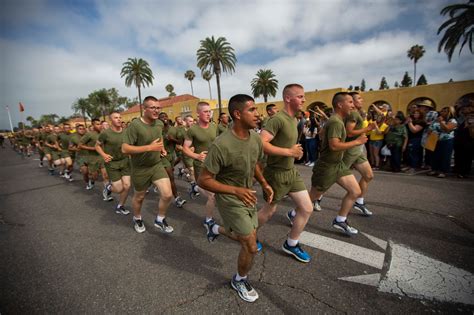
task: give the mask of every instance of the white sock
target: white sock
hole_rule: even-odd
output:
[[[235,274],[235,279],[236,281],[240,281],[245,279],[248,277],[246,276],[240,276],[238,272]]]
[[[157,221],[161,223],[163,220],[164,219],[166,218],[163,216],[157,215],[156,220],[157,218]]]
[[[212,220],[214,219],[211,217],[206,217],[205,220],[207,222],[211,221]]]
[[[119,208],[123,206],[119,203],[117,206],[117,208]]]
[[[291,247],[293,247],[297,245],[298,244],[298,240],[294,240],[288,237],[287,240],[287,244]]]
[[[322,195],[316,200],[320,203],[323,197],[323,195]]]
[[[136,217],[138,216],[133,216],[133,218],[135,221],[138,220],[142,220],[142,217],[140,216]]]
[[[343,222],[345,222],[347,218],[348,217],[343,216],[339,216],[339,214],[336,218],[336,221],[340,223]]]
[[[220,226],[216,224],[214,226],[213,224],[212,231],[213,233],[217,235],[221,233],[219,233],[219,228]]]
[[[359,204],[364,204],[364,198],[362,197],[358,198],[357,197],[356,202]]]
[[[296,212],[295,209],[292,209],[291,212],[291,216],[294,217],[296,216]]]

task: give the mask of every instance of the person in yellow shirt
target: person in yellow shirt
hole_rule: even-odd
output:
[[[376,115],[376,121],[375,128],[369,134],[369,150],[370,152],[369,157],[370,163],[373,167],[374,170],[378,170],[380,167],[380,150],[383,146],[384,138],[385,131],[387,130],[388,126],[385,122],[385,116],[381,115]]]

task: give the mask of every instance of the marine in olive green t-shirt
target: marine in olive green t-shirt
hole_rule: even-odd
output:
[[[367,161],[367,159],[363,149],[364,144],[352,147],[344,152],[343,160],[348,168],[354,164],[359,164]],[[359,130],[363,128],[363,119],[358,110],[353,110],[355,111],[350,112],[348,116],[344,120],[346,126],[349,123],[355,123],[354,130]],[[352,141],[358,138],[358,136],[354,136],[350,137],[347,135],[346,142]]]
[[[217,126],[217,136],[221,135],[223,133],[228,130],[228,126],[226,125],[221,124],[223,123],[219,123]]]
[[[157,120],[151,124],[147,124],[142,121],[142,119],[134,119],[126,130],[123,141],[129,145],[138,146],[143,146],[151,144],[155,140],[163,138],[162,129],[163,131],[163,123],[159,120]],[[145,168],[154,166],[161,162],[161,152],[152,151],[136,154],[131,154],[131,162],[132,168]]]
[[[211,144],[216,137],[217,133],[217,128],[215,124],[209,124],[208,128],[202,128],[197,124],[190,127],[187,132],[186,136],[186,140],[192,141],[192,146],[195,148],[194,153],[199,154],[204,151],[208,151]],[[202,165],[201,161],[195,159],[193,162],[194,170],[196,179],[198,178]]]
[[[116,132],[110,128],[101,132],[98,138],[98,142],[102,145],[103,151],[107,154],[112,156],[112,161],[120,161],[124,159],[129,158],[121,152],[121,148],[123,141],[125,131]]]
[[[89,131],[91,132],[88,132],[81,138],[80,143],[86,146],[91,147],[95,147],[95,145],[98,139],[99,135],[100,134],[94,131]],[[87,156],[95,158],[99,157],[99,153],[97,151],[93,150],[85,150],[88,152]]]

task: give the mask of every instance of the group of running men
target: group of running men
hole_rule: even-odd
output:
[[[255,130],[260,117],[254,99],[248,95],[238,94],[229,99],[228,110],[232,123],[228,124],[227,114],[221,114],[219,126],[211,122],[211,110],[208,102],[197,103],[197,122],[190,116],[176,119],[176,125],[169,121],[167,114],[161,111],[160,101],[151,95],[143,100],[143,116],[133,120],[125,129],[119,112],[110,114],[110,127],[105,130],[99,120],[92,120],[92,130],[86,132],[86,127],[80,124],[76,126],[76,133],[70,133],[70,126],[65,124],[62,131],[57,127],[45,127],[37,136],[35,141],[40,153],[40,164],[46,156],[51,174],[56,166],[67,180],[72,180],[71,171],[76,160],[88,190],[92,189],[100,171],[104,181],[103,197],[105,201],[113,200],[111,193],[119,194],[119,201],[115,211],[125,215],[130,212],[124,207],[132,184],[134,188],[132,201],[133,225],[137,233],[144,233],[146,228],[141,215],[142,204],[149,189],[154,187],[160,195],[154,226],[164,233],[173,233],[173,228],[166,220],[167,209],[173,200],[178,208],[187,202],[179,196],[174,180],[173,168],[181,162],[184,170],[177,174],[189,177],[191,199],[201,195],[207,198],[204,225],[208,241],[213,242],[222,234],[240,243],[236,274],[231,279],[230,284],[244,301],[253,302],[258,299],[258,294],[247,279],[255,254],[263,248],[256,233],[275,213],[279,202],[289,196],[297,206],[286,214],[291,224],[291,228],[282,246],[282,251],[306,264],[312,257],[299,245],[299,239],[313,211],[321,211],[322,196],[335,182],[347,191],[339,211],[331,225],[349,235],[356,235],[359,231],[348,223],[347,217],[352,207],[366,216],[372,215],[365,205],[363,198],[374,175],[363,150],[367,133],[375,127],[371,124],[364,128],[360,112],[363,100],[359,93],[337,92],[332,99],[333,113],[323,128],[320,155],[314,167],[309,192],[294,163],[303,156],[303,150],[297,140],[298,136],[296,114],[301,111],[305,100],[304,88],[298,84],[289,84],[283,90],[283,108],[279,111],[271,107],[271,117],[265,121],[259,135]],[[257,198],[253,180],[258,181],[263,191],[264,205],[257,211]],[[357,170],[362,175],[358,183],[350,168]],[[222,222],[217,224],[214,214],[216,205]]]

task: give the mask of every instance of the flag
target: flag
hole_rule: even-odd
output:
[[[19,110],[20,112],[24,112],[25,111],[24,106],[20,101],[19,104]]]

